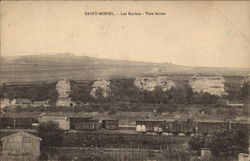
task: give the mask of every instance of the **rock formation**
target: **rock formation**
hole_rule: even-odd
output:
[[[58,91],[59,97],[64,97],[64,98],[69,96],[69,94],[71,90],[70,81],[66,79],[62,79],[64,80],[59,80],[56,85],[56,90]]]
[[[189,81],[189,85],[190,85],[194,93],[195,92],[199,93],[201,92],[205,93],[205,92],[209,93],[213,95],[221,96],[226,94],[224,88],[225,79],[223,77],[215,75],[207,74],[197,74],[199,75],[194,75]]]
[[[176,87],[173,81],[169,80],[167,77],[163,77],[163,76],[161,77],[137,77],[134,82],[135,86],[136,86],[142,90],[151,91],[155,90],[155,86],[156,88],[157,86],[161,87],[163,91],[165,91],[169,90],[174,87]]]
[[[71,90],[71,88],[70,81],[66,79],[64,79],[59,81],[58,81],[56,85],[56,90],[58,91],[58,95],[57,106],[62,106],[67,107],[74,106],[74,102],[72,102],[70,96],[69,98],[69,94]]]
[[[111,82],[108,80],[101,79],[103,80],[98,80],[94,81],[93,85],[92,86],[92,90],[90,92],[91,96],[96,97],[97,97],[96,92],[99,87],[102,91],[102,96],[104,97],[108,97],[110,93],[111,90],[110,87]]]

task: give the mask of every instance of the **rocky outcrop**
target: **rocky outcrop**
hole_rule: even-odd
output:
[[[10,99],[6,98],[2,99],[0,101],[0,109],[3,108],[11,106],[11,102]]]
[[[96,97],[97,97],[97,93],[96,93],[98,89],[99,88],[100,88],[102,92],[102,96],[104,97],[108,97],[111,91],[110,86],[111,82],[109,80],[101,79],[103,80],[98,80],[94,81],[93,85],[92,86],[92,90],[90,92],[91,96]]]
[[[56,90],[58,91],[59,97],[65,98],[68,97],[71,90],[70,81],[66,79],[62,79],[64,80],[59,80],[56,85]]]
[[[225,79],[223,77],[215,75],[204,74],[200,74],[192,77],[191,78],[189,81],[189,85],[190,85],[194,93],[195,92],[199,93],[201,92],[206,93],[204,92],[210,93],[210,94],[219,96],[226,95],[224,88]]]
[[[74,103],[69,96],[69,94],[71,90],[71,88],[70,81],[66,79],[64,79],[59,81],[58,81],[56,85],[56,89],[58,92],[58,99],[56,104],[57,106],[66,107],[74,106]]]
[[[173,81],[170,80],[166,77],[137,77],[134,82],[135,86],[141,89],[141,90],[152,91],[156,89],[154,88],[158,86],[161,87],[163,91],[167,91],[174,87],[176,87],[176,86]]]
[[[249,75],[245,77],[244,82],[245,83],[246,83],[250,84],[250,75]]]

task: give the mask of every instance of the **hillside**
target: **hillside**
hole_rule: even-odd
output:
[[[197,73],[214,73],[222,75],[231,76],[243,76],[249,73],[250,69],[244,68],[218,68],[196,67],[191,67],[171,64],[169,63],[156,63],[133,61],[119,60],[105,59],[83,56],[76,56],[69,54],[58,54],[56,55],[37,55],[14,57],[1,57],[1,64],[0,68],[1,72],[0,76],[1,84],[4,83],[25,83],[34,82],[49,81],[53,81],[67,77],[73,80],[92,80],[104,78],[106,79],[123,78],[132,78],[137,76],[148,75],[182,75],[186,77],[186,75],[190,76]]]

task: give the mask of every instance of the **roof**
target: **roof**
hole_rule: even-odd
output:
[[[76,119],[74,118],[79,119],[77,118],[84,119],[93,119],[93,117],[89,116],[90,117],[77,116],[69,116],[69,119]]]
[[[16,99],[16,103],[18,104],[18,103],[31,104],[32,103],[31,100],[27,99]]]
[[[63,119],[68,119],[68,117],[66,116],[52,115],[44,115],[39,117],[42,119],[48,118],[51,119],[60,119],[65,118]]]
[[[32,137],[33,138],[41,141],[42,139],[41,138],[31,134],[21,131],[16,133],[15,133],[2,138],[1,139],[2,142],[7,139],[11,138],[16,137],[19,135],[23,135],[28,137]]]
[[[45,101],[33,101],[34,104],[39,104],[48,103],[50,101],[47,100]]]
[[[118,119],[103,119],[103,121],[118,121]]]

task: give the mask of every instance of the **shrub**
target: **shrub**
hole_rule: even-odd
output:
[[[104,108],[102,107],[101,106],[98,110],[99,113],[104,113]]]
[[[108,114],[110,115],[115,114],[116,114],[117,110],[116,108],[111,108]]]
[[[211,148],[212,152],[217,156],[221,155],[224,156],[234,156],[241,152],[247,152],[249,135],[248,129],[241,127],[237,128],[239,129],[233,130],[227,130],[218,132],[214,132],[213,134],[206,136],[199,135],[197,136],[193,136],[189,141],[189,145],[193,150],[200,151],[202,147],[203,148]]]
[[[51,121],[47,121],[49,122],[40,123],[38,129],[38,134],[42,139],[42,147],[47,146],[49,147],[60,146],[63,139],[63,130],[59,128],[59,127],[58,123]]]
[[[87,106],[86,108],[85,106],[85,111],[88,112],[93,112],[93,108],[91,106]]]

